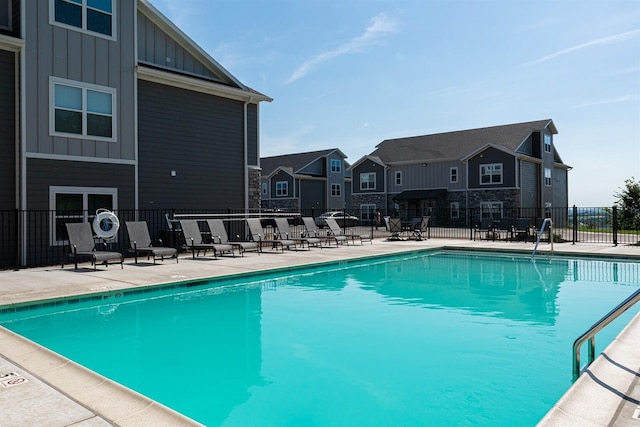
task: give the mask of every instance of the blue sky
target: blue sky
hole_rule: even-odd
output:
[[[238,0],[151,0],[152,4],[243,83],[275,99],[272,103],[261,103],[261,156],[267,156],[339,147],[352,163],[372,151],[384,139],[468,129],[552,118],[559,131],[553,140],[564,162],[573,167],[569,174],[569,203],[584,206],[610,206],[626,178],[640,179],[640,1],[634,0]]]

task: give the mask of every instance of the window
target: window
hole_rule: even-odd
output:
[[[502,170],[502,164],[486,164],[484,165],[480,165],[480,184],[484,185],[493,184],[501,184],[503,175]]]
[[[458,167],[451,167],[450,170],[450,183],[457,183],[458,181]]]
[[[263,195],[267,195],[267,189],[268,189],[266,181],[265,183],[264,181],[261,185],[262,193]]]
[[[87,138],[111,141],[115,141],[115,109],[116,93],[115,89],[55,78],[51,78],[51,91],[50,134],[59,136]]]
[[[551,152],[551,147],[552,139],[550,134],[545,133],[544,136],[544,152],[549,153]]]
[[[361,206],[360,204],[361,219],[364,221],[369,221],[373,222],[375,219],[376,205],[374,204],[362,204]]]
[[[0,29],[12,30],[12,17],[11,0],[0,0]]]
[[[376,187],[376,174],[374,173],[362,173],[360,176],[360,189],[362,190],[366,190],[375,189]]]
[[[331,159],[331,164],[330,162],[331,168],[331,172],[337,173],[341,172],[341,167],[342,163],[341,160],[337,159]]]
[[[552,184],[552,173],[550,168],[545,168],[544,171],[544,185],[547,186],[551,186]]]
[[[280,196],[280,197],[284,196],[288,196],[288,182],[286,181],[279,181],[277,182],[276,183],[276,196]]]
[[[96,210],[100,208],[111,210],[117,210],[117,188],[57,187],[50,187],[49,205],[52,215],[51,233],[50,237],[52,245],[59,245],[64,244],[67,237],[65,224],[69,222],[92,222],[95,216]]]
[[[480,202],[481,212],[481,219],[489,219],[498,220],[502,219],[502,212],[503,206],[502,202]]]
[[[450,205],[450,218],[453,219],[458,219],[459,217],[459,202],[451,202]]]
[[[395,174],[395,185],[398,186],[402,186],[402,171],[396,171]]]
[[[340,197],[341,195],[341,184],[331,184],[331,196],[334,197]]]
[[[51,23],[57,25],[112,38],[114,34],[114,7],[113,0],[51,0]]]

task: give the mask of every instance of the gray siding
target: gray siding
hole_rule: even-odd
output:
[[[385,170],[383,166],[370,160],[365,160],[354,169],[352,173],[352,195],[379,192],[385,191]],[[369,190],[360,190],[360,175],[363,173],[376,173],[376,188]]]
[[[254,104],[248,104],[247,107],[247,164],[251,166],[257,166],[259,163],[259,145],[258,112],[258,105]]]
[[[138,83],[139,141],[139,208],[211,209],[243,208],[245,195],[244,170],[244,108],[241,102],[144,81]],[[171,177],[171,171],[175,171],[177,176]]]
[[[118,188],[118,210],[133,209],[135,192],[134,184],[135,180],[135,170],[133,165],[120,165],[67,161],[56,161],[37,159],[28,159],[27,164],[28,175],[27,180],[27,205],[30,210],[49,210],[49,190],[51,186],[96,187],[105,188]]]
[[[279,172],[272,176],[270,182],[270,193],[272,199],[285,198],[291,198],[295,196],[294,179],[291,175],[283,171],[279,171]],[[287,196],[278,196],[276,192],[276,183],[284,181],[288,183],[288,192]]]
[[[145,62],[186,73],[200,76],[224,82],[229,79],[223,79],[215,74],[192,54],[156,25],[147,17],[142,14],[138,14],[137,18],[138,32],[138,57],[140,61]]]
[[[344,176],[346,166],[343,157],[336,152],[333,153],[325,159],[326,169],[326,174],[327,178],[326,191],[327,209],[342,209],[345,205],[345,188],[346,186]],[[331,184],[341,184],[341,197],[331,197]],[[341,160],[341,168],[340,172],[331,172],[330,166],[331,160]]]
[[[49,2],[45,1],[27,2],[28,8],[26,15],[26,88],[26,116],[29,122],[26,129],[26,150],[32,153],[81,156],[131,160],[135,159],[134,72],[135,63],[134,40],[134,24],[135,2],[117,2],[116,13],[116,41],[49,24]],[[111,142],[74,138],[54,137],[49,134],[49,117],[50,85],[49,80],[51,76],[113,88],[117,89],[116,120],[116,142]]]
[[[553,207],[557,208],[564,207],[568,207],[568,174],[566,169],[562,168],[554,168],[552,173],[553,189]]]
[[[388,192],[391,194],[399,193],[405,190],[432,188],[446,188],[450,190],[462,190],[466,188],[466,165],[460,161],[447,161],[449,162],[423,163],[403,165],[395,165],[389,168],[387,174]],[[458,168],[458,183],[450,183],[450,170],[453,166]],[[395,177],[397,171],[402,172],[402,185],[397,187]]]
[[[539,178],[539,167],[536,163],[521,161],[520,164],[520,176],[521,198],[521,208],[537,208],[539,204],[539,187],[540,183]]]
[[[313,209],[315,214],[318,215],[323,212],[319,211],[325,209],[326,205],[326,198],[325,200],[326,191],[325,182],[320,180],[302,180],[300,183],[300,191],[301,195],[300,206],[303,211],[303,214],[309,215],[309,212],[304,212]]]
[[[301,174],[316,176],[325,176],[327,169],[327,159],[323,157],[317,159],[309,164],[303,167],[297,172]]]
[[[478,189],[486,189],[506,187],[513,187],[516,185],[515,178],[516,173],[515,168],[515,160],[513,156],[503,151],[493,148],[488,148],[468,161],[469,179],[469,188]],[[480,185],[480,165],[495,163],[502,163],[503,171],[503,180],[502,184],[488,185]]]
[[[16,208],[16,167],[15,163],[16,131],[15,115],[16,103],[15,72],[15,63],[16,53],[0,50],[0,154],[0,184],[0,210],[11,209]]]

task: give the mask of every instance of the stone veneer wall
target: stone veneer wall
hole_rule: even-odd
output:
[[[261,205],[261,170],[257,169],[249,168],[249,184],[248,188],[249,198],[249,204],[247,208],[252,211],[256,211],[260,209]]]
[[[513,189],[494,189],[490,190],[470,190],[468,193],[469,208],[474,209],[480,209],[480,202],[489,202],[494,201],[503,203],[503,211],[506,217],[509,217],[508,212],[510,210],[516,210],[520,208],[519,199],[519,190]]]
[[[385,194],[375,193],[377,194],[352,194],[351,201],[352,202],[351,209],[355,209],[359,210],[361,205],[366,204],[375,204],[379,209],[383,210],[387,210],[387,204]]]
[[[288,211],[299,211],[299,200],[296,198],[285,198],[283,199],[278,199],[262,200],[262,209],[280,209]]]

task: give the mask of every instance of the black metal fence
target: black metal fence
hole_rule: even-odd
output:
[[[578,243],[623,244],[638,244],[640,240],[640,229],[626,230],[620,227],[617,208],[572,208],[523,209],[504,211],[489,211],[477,209],[459,210],[430,208],[422,212],[408,211],[363,211],[357,208],[344,208],[336,218],[341,227],[354,227],[354,231],[383,237],[387,235],[385,217],[399,218],[408,222],[416,217],[429,216],[429,227],[427,233],[428,238],[458,239],[495,238],[508,238],[509,234],[485,234],[476,232],[483,221],[491,220],[496,227],[506,228],[505,224],[511,224],[518,219],[526,220],[532,230],[538,230],[544,218],[551,218],[553,223],[552,236],[556,242]],[[81,212],[29,211],[11,210],[0,212],[0,269],[14,269],[61,264],[69,252],[64,223],[69,222],[92,222],[96,212]],[[250,216],[263,218],[263,225],[268,228],[274,226],[269,217],[284,216],[290,218],[295,233],[304,230],[300,217],[307,216],[316,218],[318,226],[323,226],[321,216],[326,210],[287,211],[281,210],[269,210],[253,211],[226,209],[217,211],[184,210],[119,210],[115,212],[121,225],[115,237],[106,241],[110,250],[127,253],[129,246],[125,221],[140,220],[147,222],[153,240],[162,240],[163,245],[180,248],[183,243],[179,227],[179,219],[189,218],[203,220],[213,217],[224,219],[231,240],[241,240],[247,237],[245,218]],[[207,230],[204,220],[200,228],[205,234]]]

